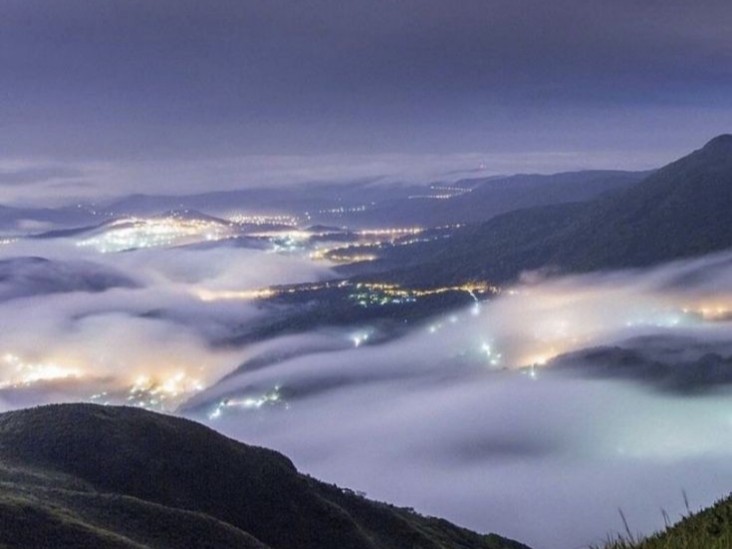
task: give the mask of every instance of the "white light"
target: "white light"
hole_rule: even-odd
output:
[[[238,408],[246,410],[258,410],[267,405],[280,404],[282,400],[279,386],[275,386],[271,391],[258,396],[253,396],[240,399],[223,399],[208,415],[209,420],[214,420],[221,417],[225,408]]]
[[[218,240],[232,235],[231,229],[225,224],[214,221],[194,219],[185,219],[174,216],[148,219],[140,218],[128,218],[115,221],[104,228],[101,234],[77,242],[77,246],[94,248],[103,253],[109,253],[141,248],[148,248],[174,245],[204,241]]]
[[[7,353],[3,355],[2,364],[11,370],[6,374],[3,372],[5,379],[0,380],[0,388],[17,387],[32,385],[37,383],[55,381],[82,377],[83,372],[78,368],[54,362],[26,362],[18,356],[11,353]]]

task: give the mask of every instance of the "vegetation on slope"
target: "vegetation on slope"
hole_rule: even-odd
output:
[[[384,271],[377,278],[412,286],[423,287],[460,284],[472,280],[487,280],[496,284],[516,278],[521,271],[539,269],[550,264],[559,246],[555,235],[571,226],[585,210],[586,203],[570,203],[515,211],[497,217],[481,225],[466,227],[457,231],[451,238],[389,249],[383,254],[383,258],[369,267],[373,269],[379,268]],[[364,274],[363,279],[373,278]]]
[[[732,230],[729,223],[729,212],[732,207],[732,135],[722,135],[712,140],[701,149],[659,170],[637,185],[613,196],[590,203],[582,218],[559,237],[564,244],[558,250],[553,260],[569,270],[587,270],[650,265],[661,262],[718,251],[732,246]]]
[[[667,261],[706,254],[732,247],[732,231],[727,213],[732,209],[732,135],[723,135],[714,139],[701,149],[657,171],[633,186],[585,203],[561,204],[510,212],[480,225],[459,230],[449,239],[394,248],[386,253],[382,261],[369,267],[380,266],[384,272],[380,277],[401,282],[423,285],[453,284],[474,279],[487,279],[495,283],[511,281],[523,271],[550,268],[574,272],[647,266]]]
[[[194,422],[136,409],[79,404],[50,406],[0,414],[0,547],[188,548],[195,547],[261,549],[395,549],[404,547],[432,549],[449,548],[521,549],[526,546],[495,536],[479,535],[438,519],[422,517],[411,511],[375,502],[300,474],[286,457],[273,451],[241,444]]]
[[[702,511],[688,516],[675,525],[668,527],[665,531],[641,540],[635,540],[631,535],[621,538],[606,545],[604,549],[729,549],[732,545],[732,497],[729,497]]]

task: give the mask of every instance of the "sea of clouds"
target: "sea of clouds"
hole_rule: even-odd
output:
[[[528,276],[494,300],[447,313],[416,325],[403,336],[380,344],[367,338],[372,326],[318,328],[249,345],[222,345],[273,312],[252,300],[200,300],[200,289],[242,291],[277,284],[318,280],[334,275],[327,264],[314,263],[301,254],[282,255],[227,245],[160,248],[103,254],[68,239],[22,240],[0,246],[0,403],[3,409],[60,401],[91,400],[137,405],[126,396],[141,376],[164,381],[183,372],[179,395],[160,404],[163,411],[188,415],[244,442],[272,447],[289,455],[301,470],[327,480],[482,531],[495,531],[543,548],[583,547],[623,528],[617,509],[622,509],[634,531],[649,532],[663,525],[662,508],[675,518],[685,510],[684,491],[694,507],[708,504],[730,490],[724,482],[732,472],[732,411],[729,388],[732,351],[727,310],[732,307],[732,254],[721,254],[645,270],[550,278]],[[52,374],[49,379],[34,378],[28,364]]]

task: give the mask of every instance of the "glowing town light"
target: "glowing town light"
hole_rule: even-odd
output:
[[[224,300],[255,300],[271,298],[279,294],[277,291],[271,288],[266,288],[251,290],[212,290],[201,288],[196,288],[191,291],[200,301],[208,302]]]
[[[532,367],[539,366],[545,366],[551,358],[551,356],[544,354],[535,355],[530,357],[525,363]]]
[[[0,388],[14,388],[32,385],[39,383],[80,378],[83,374],[81,369],[54,362],[28,362],[11,353],[3,354],[0,370],[4,379],[0,380]]]
[[[724,303],[705,303],[698,307],[690,306],[683,307],[681,312],[685,315],[695,316],[705,321],[710,321],[714,322],[719,321],[726,321],[731,319],[732,315],[732,307]]]
[[[483,342],[480,347],[481,353],[485,355],[488,362],[491,366],[498,366],[500,363],[502,358],[502,354],[496,352],[490,344]]]
[[[201,241],[213,241],[232,236],[231,228],[225,224],[216,221],[182,218],[175,216],[148,219],[132,217],[113,222],[106,226],[101,234],[77,242],[78,247],[91,247],[103,253],[111,253],[134,249],[160,247],[190,243]]]
[[[428,327],[428,332],[431,334],[435,334],[441,327],[441,325],[439,324],[433,324]]]
[[[253,225],[257,226],[262,225],[282,225],[291,227],[295,227],[298,225],[299,221],[297,217],[289,215],[275,215],[253,214],[231,214],[227,219],[232,223],[239,225]]]
[[[377,260],[378,256],[371,254],[342,255],[340,255],[331,253],[326,257],[331,261],[339,263],[349,263],[368,262]],[[311,258],[313,258],[313,254],[311,254]]]
[[[249,411],[253,411],[258,410],[266,406],[270,406],[284,403],[287,408],[287,404],[283,400],[280,390],[280,386],[275,386],[272,390],[260,395],[241,398],[227,398],[220,401],[208,415],[209,420],[215,420],[221,417],[223,413],[226,409],[233,408]]]
[[[426,230],[421,227],[409,227],[405,228],[395,228],[373,229],[367,229],[358,231],[357,234],[365,236],[381,236],[383,235],[388,236],[411,235],[422,233]]]
[[[146,374],[142,374],[136,377],[132,385],[128,387],[126,401],[131,405],[149,409],[158,409],[165,410],[173,407],[182,399],[205,388],[202,382],[197,379],[189,377],[185,372],[179,371],[171,375],[154,377]]]
[[[222,410],[221,406],[217,406],[209,415],[209,419],[213,420],[219,418],[222,413],[221,409]]]
[[[359,347],[363,344],[369,340],[370,334],[367,332],[358,332],[360,333],[353,334],[350,338],[355,348]]]

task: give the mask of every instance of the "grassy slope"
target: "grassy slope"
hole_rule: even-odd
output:
[[[196,547],[203,549],[267,549],[265,545],[240,530],[205,515],[152,504],[133,498],[108,494],[87,493],[70,490],[46,489],[39,486],[21,487],[3,482],[0,486],[0,541],[7,547],[53,547],[58,549],[92,547],[115,549],[155,547],[163,548],[184,547],[196,540]]]
[[[630,541],[622,539],[606,545],[604,549],[732,549],[732,497],[717,502],[714,506],[713,506],[685,518],[665,531],[640,541]]]

